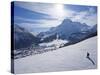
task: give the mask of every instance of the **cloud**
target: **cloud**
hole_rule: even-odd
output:
[[[46,3],[48,4],[44,3],[39,3],[25,2],[15,2],[15,6],[17,6],[27,9],[31,11],[40,12],[38,13],[50,14],[48,15],[53,14],[51,13],[53,8],[54,8],[54,4]]]
[[[41,28],[39,27],[44,28],[46,28],[55,27],[61,24],[62,21],[56,20],[36,20],[34,21],[33,19],[33,22],[35,22],[37,23],[27,22],[18,23],[18,25],[19,25],[26,28],[30,27],[31,28]],[[38,22],[39,22],[39,23],[38,24]]]
[[[28,25],[33,25],[33,27],[37,26],[38,27],[54,27],[60,24],[63,20],[63,19],[67,18],[72,20],[73,21],[79,22],[81,23],[85,23],[90,26],[92,26],[96,24],[97,24],[97,16],[96,9],[92,6],[88,6],[86,7],[85,5],[85,8],[88,8],[85,10],[86,9],[82,10],[83,7],[77,10],[81,10],[82,11],[77,11],[70,9],[66,8],[68,7],[64,8],[63,9],[64,4],[63,6],[61,5],[54,4],[48,3],[40,3],[24,2],[15,2],[15,6],[18,6],[23,8],[34,12],[34,11],[37,12],[45,14],[48,14],[49,16],[45,18],[41,19],[34,19],[20,18],[24,20],[24,22],[19,24]],[[74,6],[73,4],[72,6]],[[62,12],[59,12],[60,11]]]
[[[77,14],[70,18],[72,21],[80,22],[81,23],[85,23],[90,26],[92,26],[96,24],[97,24],[97,13],[94,13],[95,9],[91,8],[88,9],[90,10],[85,11],[77,12],[79,13],[75,12]]]
[[[18,23],[32,23],[37,24],[41,24],[41,23],[36,21],[33,19],[20,17],[19,16],[15,16],[14,19],[15,22]]]

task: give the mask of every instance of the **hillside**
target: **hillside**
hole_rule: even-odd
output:
[[[56,71],[71,70],[76,70],[89,69],[93,69],[97,68],[97,37],[93,37],[91,38],[90,38],[86,40],[73,45],[68,46],[61,48],[58,49],[54,51],[51,51],[44,53],[31,56],[27,56],[27,57],[14,60],[15,66],[14,64],[15,73],[24,73],[37,72],[41,72]],[[95,65],[92,64],[91,61],[89,61],[86,57],[87,52],[91,53],[90,54],[91,59],[95,62]]]
[[[12,30],[12,34],[14,34],[13,38],[12,38],[14,42],[14,49],[17,49],[29,47],[31,44],[35,44],[34,45],[38,43],[40,39],[36,37],[32,34],[27,31],[23,28],[17,25],[14,25],[14,28],[12,28],[13,32]],[[12,25],[12,27],[13,27],[13,26]]]

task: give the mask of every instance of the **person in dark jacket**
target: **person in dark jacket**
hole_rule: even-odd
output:
[[[95,65],[94,61],[90,58],[90,53],[88,51],[87,54],[86,58],[91,61],[93,65]]]
[[[87,51],[87,56],[85,57],[89,58],[90,56],[90,55]]]

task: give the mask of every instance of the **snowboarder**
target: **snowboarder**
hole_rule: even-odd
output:
[[[93,65],[95,65],[94,61],[90,58],[90,53],[88,51],[87,54],[86,58],[90,60],[91,61]]]

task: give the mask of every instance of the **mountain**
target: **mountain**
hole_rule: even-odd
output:
[[[39,40],[40,39],[36,37],[32,34],[27,31],[23,28],[17,25],[14,25],[14,29],[13,27],[14,33],[13,31],[14,36],[13,41],[14,39],[14,48],[17,49],[29,47],[31,44],[36,45],[38,44]]]
[[[66,36],[65,39],[67,39],[68,38],[70,34],[77,32],[85,31],[88,30],[89,26],[85,25],[87,24],[82,24],[79,22],[72,22],[71,20],[67,19],[66,19],[62,22],[61,26],[60,24],[56,29],[56,32],[62,36],[62,34]]]
[[[70,44],[73,44],[81,41],[89,38],[97,35],[97,25],[94,25],[94,26],[85,31],[84,31],[73,33],[70,35],[68,40],[70,41]]]
[[[72,21],[68,19],[64,19],[63,21],[59,26],[51,28],[49,31],[45,32],[42,32],[37,36],[42,39],[43,42],[49,42],[46,40],[50,39],[48,40],[50,41],[57,38],[55,37],[53,36],[59,35],[59,38],[62,39],[67,39],[68,40],[70,35],[74,33],[83,32],[83,31],[87,31],[90,27],[84,23],[83,24],[79,22],[72,22]]]
[[[97,24],[95,25],[91,28],[90,32],[95,33],[97,32]]]

